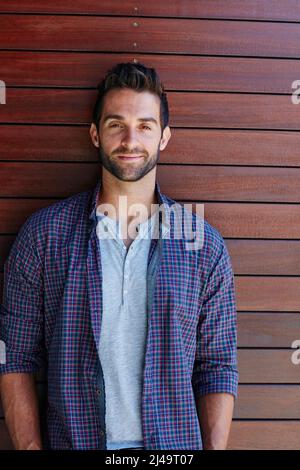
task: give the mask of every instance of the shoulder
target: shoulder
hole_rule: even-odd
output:
[[[201,231],[203,242],[203,249],[208,251],[212,254],[214,253],[219,254],[223,251],[225,244],[223,237],[219,230],[205,219],[205,209],[204,204],[186,203],[180,204],[164,194],[164,203],[166,203],[174,214],[178,217],[177,223],[181,223],[184,218],[186,223],[190,223],[190,224],[194,232]]]
[[[87,208],[87,204],[93,190],[89,190],[84,192],[78,193],[67,198],[59,201],[36,211],[31,214],[27,221],[31,226],[32,229],[44,228],[42,227],[46,226],[54,226],[59,223],[60,224],[66,224],[73,219],[75,219],[79,214],[84,213]]]
[[[92,194],[93,190],[83,192],[79,193],[49,205],[32,213],[25,221],[21,227],[18,234],[17,241],[22,244],[29,243],[38,252],[42,253],[47,243],[59,239],[63,242],[64,238],[68,239],[69,233],[77,223],[87,216],[89,201]]]
[[[191,256],[198,258],[199,266],[205,271],[210,272],[219,261],[226,258],[226,262],[230,261],[226,245],[223,236],[219,230],[205,219],[205,206],[201,203],[179,203],[164,195],[164,203],[168,205],[171,210],[169,211],[174,213],[175,217],[173,224],[177,224],[175,230],[180,229],[186,238],[192,240],[196,240],[198,243],[194,243],[195,249],[189,249]],[[186,229],[186,226],[189,226],[193,233],[189,233]],[[184,218],[184,225],[182,221]]]

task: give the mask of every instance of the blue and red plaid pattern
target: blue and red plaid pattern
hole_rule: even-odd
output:
[[[6,364],[0,364],[0,373],[22,372],[35,373],[46,363],[48,383],[48,401],[47,408],[48,446],[52,449],[106,449],[105,418],[105,385],[97,349],[100,335],[102,304],[102,277],[99,241],[96,232],[96,200],[102,184],[100,180],[94,189],[72,196],[33,213],[21,228],[4,265],[4,285],[0,319],[0,339],[6,343]],[[216,392],[232,393],[236,398],[238,379],[236,345],[236,313],[234,279],[231,263],[223,238],[216,229],[204,220],[204,240],[202,249],[187,251],[184,240],[172,238],[157,240],[161,245],[161,259],[157,274],[149,317],[143,382],[142,413],[144,449],[203,449],[195,401],[200,395]],[[156,191],[159,203],[171,208],[175,201],[162,194],[156,182]],[[157,241],[152,239],[149,260]],[[171,229],[177,221],[171,219]]]

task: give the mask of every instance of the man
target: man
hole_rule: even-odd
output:
[[[92,142],[98,150],[103,172],[96,188],[68,198],[32,214],[22,227],[5,264],[3,302],[1,312],[1,340],[6,344],[6,363],[0,366],[2,398],[7,425],[14,444],[17,449],[100,449],[142,448],[149,449],[226,449],[238,379],[236,356],[236,312],[233,273],[224,240],[218,231],[194,213],[187,214],[187,210],[162,193],[155,177],[159,153],[165,149],[171,136],[168,120],[168,106],[166,94],[155,70],[139,64],[123,63],[114,67],[101,82],[90,131]],[[47,423],[48,439],[42,443],[38,413],[38,403],[34,386],[34,374],[45,361],[47,367],[48,389]],[[186,237],[174,237],[181,227],[180,209],[198,233],[203,226],[202,244],[188,249]]]

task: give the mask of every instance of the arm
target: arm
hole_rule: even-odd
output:
[[[30,217],[22,227],[12,247],[9,255],[4,265],[3,299],[0,308],[0,336],[1,344],[6,346],[0,362],[0,390],[6,422],[13,443],[17,449],[34,449],[41,448],[38,411],[38,403],[33,374],[37,372],[41,366],[45,357],[43,311],[43,267],[37,252]]]
[[[197,409],[201,431],[203,446],[204,450],[226,450],[229,435],[233,412],[234,403],[234,399],[233,395],[225,393],[211,393],[200,397],[199,398],[197,404]]]
[[[16,450],[41,450],[42,446],[40,433],[38,401],[34,378],[34,374],[22,373],[13,373],[0,376],[0,388],[5,419],[8,430]]]
[[[197,330],[197,339],[195,360],[192,381],[204,449],[226,449],[233,413],[234,401],[237,396],[238,377],[237,362],[237,322],[234,279],[230,258],[224,242],[221,238],[222,243],[216,243],[214,246],[216,253],[211,271],[205,286],[200,308],[199,319]]]

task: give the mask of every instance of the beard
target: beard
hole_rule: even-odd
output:
[[[99,155],[100,161],[104,168],[114,176],[122,181],[129,181],[134,182],[140,180],[156,166],[160,155],[159,144],[156,153],[150,156],[149,156],[148,152],[142,152],[137,149],[129,153],[120,148],[114,151],[112,155],[107,155],[101,146],[99,148]],[[143,155],[141,159],[131,162],[122,162],[117,155],[131,156],[136,154]]]

